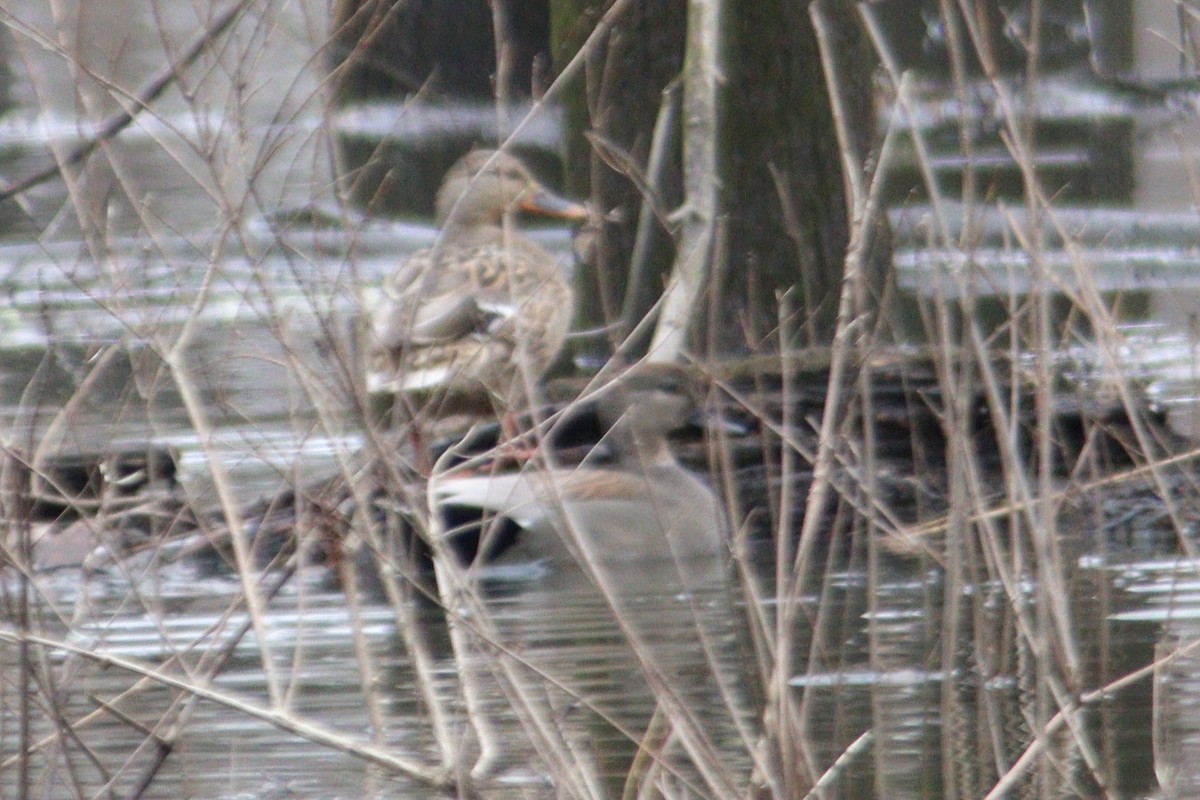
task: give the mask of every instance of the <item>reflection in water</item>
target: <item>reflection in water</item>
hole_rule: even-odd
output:
[[[925,643],[930,641],[929,618],[925,605],[927,588],[915,583],[906,591],[898,586],[883,587],[873,600],[868,623],[871,640],[869,671],[876,679],[869,687],[870,712],[874,742],[873,751],[879,796],[890,798],[915,798],[924,796],[928,777],[925,764],[931,763],[937,745],[937,727],[929,712],[941,698],[943,673],[929,670],[930,662]]]
[[[561,735],[617,795],[653,706],[651,693],[607,603],[580,572],[547,573],[530,568],[520,579],[491,583],[490,609],[504,657],[490,646],[482,657],[506,692],[519,686],[530,706],[550,709]],[[356,740],[380,738],[399,753],[418,754],[429,744],[424,714],[415,701],[412,664],[396,640],[393,613],[383,605],[367,604],[353,617],[343,596],[309,580],[291,585],[276,600],[266,618],[269,645],[295,713]],[[67,629],[48,612],[37,626],[42,633],[102,653],[156,665],[178,657],[190,662],[226,638],[244,612],[235,611],[230,624],[217,624],[239,593],[236,580],[201,577],[187,567],[153,572],[140,586],[140,610],[118,575],[58,574],[59,608],[77,620]],[[212,704],[202,704],[180,749],[153,787],[154,797],[212,797],[284,787],[303,796],[423,796],[421,789],[382,779],[354,759]],[[654,672],[663,675],[731,776],[747,774],[744,751],[695,634],[697,624],[705,629],[737,714],[748,714],[743,688],[738,687],[738,645],[723,585],[685,597],[657,579],[658,568],[645,569],[644,592],[626,607],[654,657]],[[95,709],[89,697],[116,704],[127,717],[148,722],[163,714],[175,693],[153,686],[119,701],[138,676],[68,656],[49,655],[60,668],[57,688],[66,718],[77,719]],[[553,795],[528,742],[540,739],[524,729],[532,720],[512,710],[527,707],[501,691],[488,703],[505,743],[497,796]],[[110,714],[80,727],[78,734],[108,770],[126,761],[143,735]],[[248,636],[237,648],[215,687],[264,704],[265,686],[255,641]],[[359,685],[353,630],[359,629],[386,684],[365,693]],[[664,737],[664,769],[679,770],[678,782],[700,781],[681,766],[677,731]],[[444,647],[434,673],[447,693],[458,670]],[[366,708],[383,700],[385,731],[372,731]],[[514,685],[498,667],[500,658],[511,658],[520,678]],[[101,776],[91,767],[76,770],[84,786],[95,786]],[[15,650],[0,651],[5,675],[14,668]],[[423,621],[437,629],[441,615],[427,606]],[[11,754],[14,731],[4,728],[4,751]]]
[[[1168,637],[1160,642],[1155,654],[1160,666],[1155,670],[1153,704],[1153,746],[1156,777],[1167,798],[1200,796],[1200,675],[1200,658],[1194,650],[1200,632],[1194,622],[1181,622],[1173,625]]]
[[[1157,779],[1165,797],[1193,797],[1200,791],[1200,728],[1196,711],[1200,655],[1197,650],[1200,614],[1197,574],[1193,564],[1185,559],[1156,559],[1110,568],[1113,579],[1130,602],[1112,613],[1118,630],[1132,633],[1137,645],[1117,652],[1121,657],[1111,670],[1114,676],[1139,669],[1154,660],[1153,680],[1134,687],[1124,707],[1124,714],[1114,730],[1118,738],[1118,751],[1123,777],[1154,772],[1146,780]],[[1152,759],[1140,753],[1145,744],[1143,730],[1152,729]]]
[[[656,688],[677,696],[700,741],[734,786],[747,780],[756,735],[757,694],[750,682],[740,609],[732,610],[724,582],[685,595],[663,577],[662,565],[630,566],[628,585],[642,587],[621,601],[629,628],[616,625],[609,600],[577,569],[549,570],[536,564],[483,574],[491,639],[475,653],[487,687],[485,705],[501,737],[502,752],[489,797],[559,796],[569,776],[546,766],[536,742],[556,742],[573,766],[570,780],[590,782],[605,796],[618,796],[641,747],[660,750],[677,786],[704,785],[685,751],[684,730],[654,729]],[[828,764],[855,740],[865,742],[830,786],[830,797],[940,798],[951,780],[958,796],[980,796],[1034,739],[1026,659],[1005,649],[1006,636],[986,635],[976,641],[996,652],[962,653],[951,671],[940,668],[942,579],[897,562],[880,566],[869,606],[859,577],[834,575],[819,605],[832,624],[817,645],[802,635],[797,648],[816,657],[789,683],[810,709],[810,734]],[[307,721],[360,742],[379,741],[398,754],[436,759],[428,717],[394,610],[374,598],[355,603],[329,585],[327,571],[314,568],[293,579],[271,603],[263,630],[290,709]],[[194,668],[245,619],[235,578],[203,575],[190,565],[156,566],[153,559],[90,575],[68,570],[40,577],[39,634],[153,665],[180,659]],[[356,759],[207,701],[190,720],[185,737],[152,787],[152,797],[266,796],[285,789],[301,796],[425,797],[425,790],[364,765]],[[1148,663],[1165,614],[1180,641],[1191,641],[1195,601],[1180,593],[1187,566],[1089,559],[1077,584],[1078,637],[1088,645],[1085,668],[1099,686]],[[1150,681],[1114,693],[1084,716],[1112,787],[1126,797],[1144,792],[1155,783],[1149,758]],[[176,693],[154,686],[120,700],[138,676],[71,656],[48,652],[65,718],[79,721],[104,701],[144,724],[161,718]],[[1196,658],[1190,655],[1159,671],[1155,684],[1155,763],[1175,786],[1185,786],[1196,732],[1189,697]],[[75,765],[76,779],[91,788],[135,753],[144,736],[116,715],[76,724],[76,736],[94,753],[99,765]],[[432,603],[409,606],[432,639],[434,691],[450,704],[452,730],[467,730],[442,614]],[[258,642],[250,635],[238,644],[214,685],[262,706],[267,695]],[[977,625],[1001,629],[1014,622],[1000,586],[979,586],[965,592]],[[1053,780],[1071,796],[1090,796],[1089,779],[1068,736],[1052,740],[1064,771]],[[15,676],[16,648],[0,648],[0,672]],[[953,748],[957,774],[939,772],[941,748]],[[0,725],[0,749],[11,754],[17,729]],[[52,717],[38,714],[38,737],[53,733]],[[631,629],[649,655],[640,660],[625,635]],[[987,741],[1003,745],[989,755],[973,749]],[[806,602],[805,618],[814,618],[818,600]],[[375,678],[361,681],[365,657]],[[14,773],[0,777],[8,797]],[[134,757],[134,772],[151,756]],[[64,787],[45,796],[72,796]],[[9,579],[7,602],[17,586]]]
[[[680,770],[680,779],[703,785],[703,779],[686,766],[685,753],[710,752],[716,757],[708,776],[719,773],[744,781],[748,774],[747,743],[754,741],[750,692],[743,673],[744,645],[724,577],[717,568],[709,582],[686,594],[670,578],[669,564],[648,563],[622,565],[620,597],[615,599],[627,628],[616,625],[612,603],[580,570],[564,568],[546,572],[530,584],[518,586],[498,604],[498,627],[502,641],[528,665],[539,692],[551,692],[549,703],[556,708],[575,708],[569,715],[572,726],[580,726],[601,778],[617,787],[629,773],[641,736],[654,712],[685,723],[640,743],[652,752],[662,747],[663,769]],[[655,698],[670,697],[680,708],[655,711]]]

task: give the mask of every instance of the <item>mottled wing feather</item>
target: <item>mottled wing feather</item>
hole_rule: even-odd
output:
[[[571,293],[562,274],[543,251],[531,252],[525,248],[490,246],[444,251],[439,256],[428,250],[413,255],[386,286],[387,302],[374,322],[377,340],[389,351],[402,389],[430,389],[442,384],[459,388],[475,383],[497,392],[512,381],[521,359],[536,373],[543,372],[560,349],[570,323]]]
[[[404,336],[408,343],[422,345],[443,343],[463,337],[480,328],[481,310],[473,297],[447,295],[430,299],[418,308]]]
[[[386,342],[390,346],[435,344],[477,333],[487,333],[496,330],[495,318],[512,316],[515,308],[507,276],[510,272],[505,263],[511,260],[506,251],[492,246],[451,252],[452,257],[434,258],[432,251],[422,251],[410,257],[389,283],[390,315],[393,319]]]

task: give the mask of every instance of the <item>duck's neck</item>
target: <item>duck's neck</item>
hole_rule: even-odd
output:
[[[608,435],[612,438],[613,447],[620,461],[645,466],[676,466],[677,462],[666,438],[661,432],[640,430],[625,417],[612,426]]]
[[[515,228],[509,221],[502,218],[467,216],[451,214],[440,226],[437,247],[460,249],[500,244],[509,240],[515,233]]]

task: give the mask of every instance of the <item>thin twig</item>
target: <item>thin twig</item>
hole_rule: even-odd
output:
[[[302,719],[287,710],[266,708],[251,700],[210,686],[163,672],[160,667],[149,666],[121,656],[99,652],[89,647],[47,637],[30,635],[26,637],[30,644],[60,652],[75,654],[91,661],[150,679],[161,685],[181,691],[198,699],[209,701],[267,723],[305,739],[409,777],[425,785],[441,789],[449,788],[452,784],[443,770],[427,768],[415,761],[404,758],[391,751],[356,741],[342,734]],[[0,640],[15,645],[22,639],[21,634],[0,628]]]
[[[0,191],[0,200],[9,199],[38,185],[62,175],[67,168],[82,163],[103,143],[114,137],[136,120],[138,114],[149,107],[163,92],[179,79],[185,69],[204,53],[212,43],[230,28],[255,0],[239,0],[214,19],[213,23],[187,46],[178,60],[165,66],[139,92],[128,94],[115,84],[106,83],[106,88],[128,101],[132,109],[117,112],[101,122],[94,133],[51,165],[13,182],[6,183]],[[0,17],[8,28],[30,39],[39,46],[52,50],[58,49],[39,32],[29,27],[5,8],[0,7]]]
[[[717,152],[719,83],[722,72],[721,55],[722,0],[689,0],[685,57],[682,82],[683,204],[670,218],[678,223],[677,252],[648,357],[654,361],[677,361],[687,345],[687,335],[695,316],[695,307],[707,282],[718,208],[718,156]]]

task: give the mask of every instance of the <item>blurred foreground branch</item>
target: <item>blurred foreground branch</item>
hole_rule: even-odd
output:
[[[651,345],[650,359],[656,361],[675,361],[685,346],[688,329],[708,274],[716,221],[718,198],[718,175],[717,152],[721,0],[689,0],[686,53],[683,74],[683,163],[684,203],[672,216],[678,224],[677,255],[664,297],[661,314]]]
[[[129,110],[122,110],[110,116],[101,123],[94,134],[86,138],[57,162],[0,189],[0,200],[7,200],[60,175],[69,167],[82,163],[104,142],[114,137],[131,124],[140,112],[147,108],[219,37],[235,23],[250,5],[253,0],[239,0],[223,13],[214,18],[213,23],[199,35],[184,49],[182,57],[177,62],[169,63],[138,92],[126,98]],[[20,34],[31,38],[38,46],[53,50],[59,49],[54,43],[46,41],[42,35],[30,29],[8,11],[0,8],[0,19],[15,35]],[[123,94],[118,86],[109,86],[110,90],[117,95]]]

